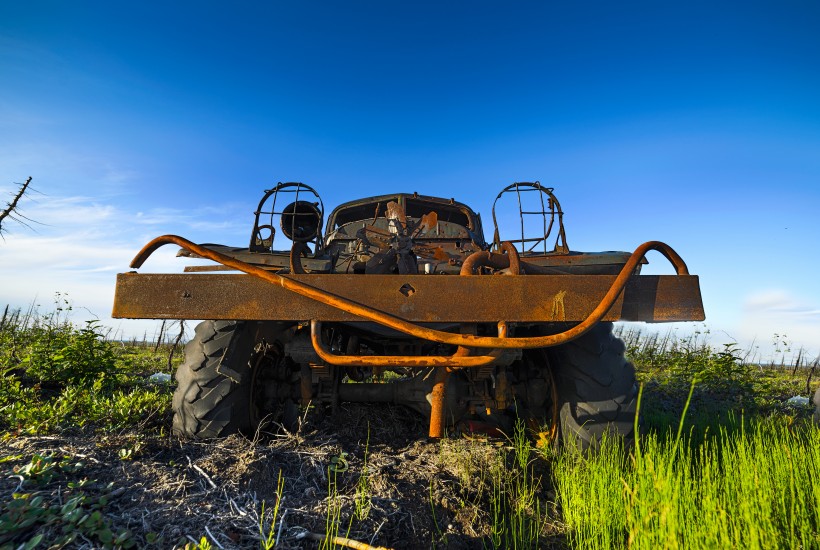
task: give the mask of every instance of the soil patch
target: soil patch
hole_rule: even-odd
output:
[[[284,482],[278,515],[283,519],[277,548],[316,548],[318,543],[304,538],[307,532],[326,534],[336,517],[339,535],[374,545],[399,549],[444,546],[455,548],[487,548],[492,522],[485,483],[487,469],[504,449],[504,441],[451,439],[440,442],[428,442],[424,420],[400,407],[344,404],[337,415],[308,415],[298,433],[261,434],[253,440],[239,436],[211,442],[184,441],[174,436],[127,432],[115,434],[68,433],[54,436],[16,437],[0,441],[0,457],[12,457],[1,466],[0,495],[7,500],[14,491],[32,491],[12,474],[12,467],[25,465],[34,454],[67,456],[83,463],[71,473],[64,472],[36,489],[47,498],[62,499],[68,495],[68,483],[85,479],[95,481],[82,489],[92,494],[113,483],[114,489],[103,512],[117,529],[129,529],[139,548],[155,541],[156,547],[167,548],[207,536],[212,545],[226,549],[259,547],[261,519],[266,536],[277,497],[279,474]],[[558,527],[546,525],[544,545],[563,545]],[[542,484],[543,509],[551,508],[555,496]],[[260,518],[263,502],[267,513]]]

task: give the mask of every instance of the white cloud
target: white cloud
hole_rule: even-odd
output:
[[[87,227],[93,227],[97,224],[112,220],[117,213],[115,206],[97,203],[86,197],[56,197],[32,195],[22,209],[26,216],[36,221],[35,227],[45,226],[56,232],[66,225],[74,227],[79,221]]]
[[[748,295],[744,301],[743,313],[739,328],[739,336],[745,340],[755,340],[759,343],[763,357],[774,352],[775,348],[773,344],[776,334],[781,342],[784,340],[790,343],[794,355],[801,346],[807,350],[810,358],[820,354],[820,306],[808,299],[782,288],[761,289]]]
[[[744,304],[746,312],[754,315],[763,314],[783,317],[804,318],[815,318],[820,322],[820,308],[812,305],[807,305],[787,291],[782,289],[770,289],[754,293],[747,297]]]
[[[0,306],[25,307],[33,301],[42,305],[43,311],[49,311],[55,293],[66,294],[74,305],[73,319],[78,322],[95,318],[123,333],[126,337],[135,336],[141,337],[144,332],[152,333],[155,321],[123,321],[110,319],[110,313],[113,302],[116,273],[128,271],[131,259],[148,240],[160,234],[171,232],[184,234],[194,226],[216,229],[225,234],[225,228],[239,225],[228,223],[211,224],[207,219],[213,213],[208,211],[186,212],[170,209],[150,210],[139,216],[120,207],[83,196],[53,197],[27,203],[26,216],[43,223],[33,225],[34,229],[11,225],[4,241],[0,240]],[[176,247],[166,246],[154,253],[143,268],[148,272],[179,272],[192,261],[176,258]],[[196,240],[198,235],[188,235]]]

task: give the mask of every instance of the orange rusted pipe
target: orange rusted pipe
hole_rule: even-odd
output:
[[[451,371],[446,368],[436,369],[435,380],[431,395],[431,411],[429,427],[429,437],[436,439],[443,437],[445,418],[445,412],[446,383]],[[459,348],[456,353],[461,353],[464,348]]]
[[[509,268],[511,273],[515,275],[526,273],[526,263],[522,264],[519,253],[513,244],[508,241],[501,242],[501,249],[504,253],[500,254],[489,251],[478,251],[470,255],[463,263],[460,271],[460,275],[473,275],[477,269],[484,266],[499,269]],[[525,269],[522,273],[522,267]]]
[[[501,248],[506,254],[509,260],[509,267],[512,274],[517,275],[521,274],[521,263],[519,253],[513,244],[508,241],[501,242]]]
[[[467,356],[459,352],[461,348],[453,355],[449,356],[384,356],[340,355],[334,354],[321,342],[321,321],[311,320],[311,338],[314,349],[321,359],[328,364],[347,367],[369,367],[376,366],[398,368],[427,368],[436,367],[459,368],[467,368],[489,366],[497,362],[504,351],[496,348],[487,355],[477,356]]]
[[[460,271],[460,275],[471,275],[475,274],[475,270],[480,267],[487,266],[492,266],[500,269],[501,261],[504,258],[503,255],[497,254],[490,251],[477,251],[470,255],[463,263]]]
[[[200,256],[257,277],[286,289],[360,317],[418,338],[451,345],[482,348],[526,349],[555,346],[573,340],[589,330],[602,319],[615,302],[639,263],[649,250],[658,250],[675,266],[678,275],[688,275],[688,269],[678,254],[665,243],[654,241],[643,243],[632,254],[600,303],[584,321],[562,333],[535,337],[503,338],[450,333],[419,326],[400,318],[319,289],[303,282],[288,278],[195,244],[177,235],[165,235],[154,239],[141,250],[131,263],[131,268],[138,268],[160,246],[173,243]]]

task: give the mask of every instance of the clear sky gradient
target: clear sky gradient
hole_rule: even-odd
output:
[[[26,305],[36,298],[47,309],[55,291],[69,293],[78,320],[94,315],[129,334],[145,330],[145,323],[109,321],[115,273],[126,270],[130,257],[148,238],[171,231],[198,241],[246,245],[255,206],[264,190],[279,181],[303,181],[318,189],[328,209],[348,199],[397,191],[457,197],[482,212],[486,225],[496,191],[511,182],[538,180],[554,187],[565,209],[569,245],[576,250],[631,250],[645,240],[664,240],[677,249],[700,278],[713,343],[735,340],[769,350],[774,333],[820,354],[820,5],[816,2],[626,2],[413,2],[81,3],[0,1],[0,191],[33,175],[36,190],[22,205],[22,213],[42,223],[31,230],[12,224],[0,246],[0,304]],[[145,265],[148,270],[180,271],[183,264],[169,249]],[[653,255],[648,272],[671,273],[660,255]]]

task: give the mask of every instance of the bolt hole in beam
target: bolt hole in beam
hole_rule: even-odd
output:
[[[405,283],[399,288],[399,292],[405,296],[406,297],[412,296],[416,291],[416,290],[413,286],[408,283]]]

